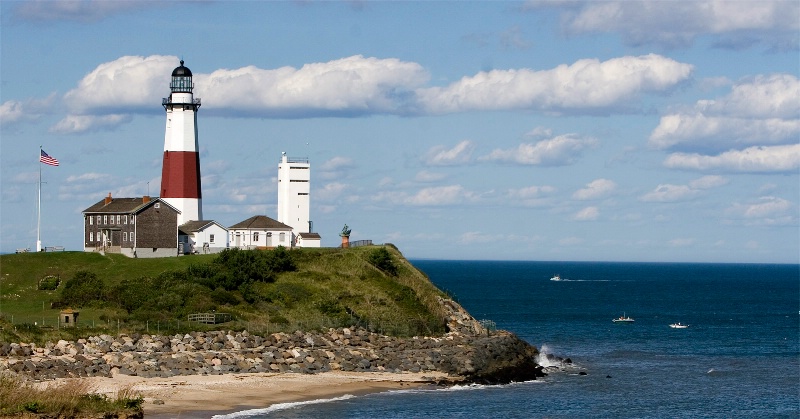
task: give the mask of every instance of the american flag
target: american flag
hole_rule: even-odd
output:
[[[50,156],[45,152],[42,150],[40,150],[40,162],[43,163],[53,166],[59,166],[59,164],[58,160]]]

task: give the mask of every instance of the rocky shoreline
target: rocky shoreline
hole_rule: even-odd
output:
[[[277,333],[265,336],[229,331],[195,332],[183,335],[166,336],[152,335],[100,335],[74,341],[48,342],[44,347],[22,343],[0,343],[0,369],[39,380],[75,377],[110,377],[121,374],[146,378],[260,372],[315,374],[328,371],[381,372],[434,372],[447,374],[451,383],[459,382],[502,383],[531,380],[545,375],[541,366],[536,363],[537,349],[513,334],[505,331],[489,332],[454,301],[442,299],[441,303],[448,313],[446,320],[449,332],[443,336],[403,338],[385,336],[357,328],[342,328],[319,332]]]

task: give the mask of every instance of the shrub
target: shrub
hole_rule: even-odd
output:
[[[104,298],[104,284],[102,280],[97,277],[94,273],[86,271],[78,271],[73,278],[65,282],[64,288],[61,294],[62,301],[68,305],[79,307],[85,306],[95,301],[102,301]]]
[[[391,255],[384,247],[380,247],[370,252],[367,260],[371,264],[377,268],[392,276],[396,276],[398,272],[398,268],[394,263],[392,259]]]
[[[48,291],[56,290],[60,282],[60,278],[55,275],[48,275],[40,280],[38,286],[38,290],[50,290]]]

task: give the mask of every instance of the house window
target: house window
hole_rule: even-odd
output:
[[[281,232],[279,236],[279,242],[281,242],[281,243],[285,241],[285,233],[283,232]]]
[[[134,214],[133,216],[132,214],[130,218],[130,223],[133,224],[134,224],[135,218]]]
[[[126,224],[128,223],[128,217],[127,215],[123,215],[123,223]]]
[[[110,224],[113,225],[114,223],[114,215],[111,215],[110,218]]]
[[[214,234],[210,234],[209,237],[209,241],[210,243],[214,243]]]
[[[94,240],[94,236],[93,232],[89,232],[89,242],[93,242]]]
[[[259,234],[258,232],[254,232],[253,235],[253,240],[254,242],[258,242],[259,238]]]
[[[117,215],[116,218],[116,222],[118,225],[121,224],[120,221],[120,215]]]
[[[89,222],[89,225],[93,225],[93,217],[89,216],[88,218]]]
[[[107,217],[107,215],[103,215],[103,224],[108,224]]]
[[[101,217],[99,214],[97,217],[97,224],[100,225],[101,221]]]
[[[159,209],[160,207],[160,203],[155,203],[154,206],[155,209]]]
[[[134,236],[135,238],[134,232],[131,232],[130,235],[129,239],[131,240],[129,241],[134,241]]]
[[[123,232],[123,241],[127,241],[127,232]]]

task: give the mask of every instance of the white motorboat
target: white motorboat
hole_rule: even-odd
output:
[[[634,323],[634,319],[624,314],[624,315],[619,317],[619,318],[612,319],[612,322],[617,323],[626,324],[630,324]]]
[[[551,281],[562,281],[561,276],[557,274],[550,278]]]
[[[677,322],[677,323],[670,324],[670,328],[680,329],[684,329],[689,327],[689,325],[680,323],[681,322]]]

